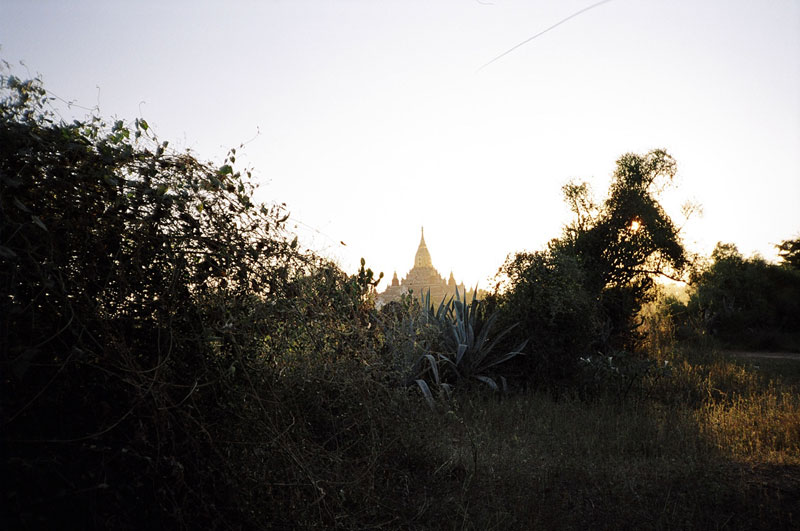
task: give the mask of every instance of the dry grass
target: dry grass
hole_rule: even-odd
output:
[[[698,422],[704,437],[712,443],[722,454],[741,461],[755,463],[800,465],[800,398],[795,393],[778,391],[773,386],[765,391],[749,396],[738,396],[731,401],[709,401],[697,412]]]
[[[712,352],[671,353],[676,366],[671,378],[658,384],[658,394],[651,400],[619,402],[608,395],[589,402],[570,396],[553,397],[542,392],[503,398],[465,393],[435,418],[442,429],[427,434],[425,445],[435,470],[429,481],[443,492],[433,503],[440,506],[422,517],[448,516],[435,527],[459,529],[792,529],[800,525],[800,400],[789,385],[763,377],[754,367],[737,363]]]

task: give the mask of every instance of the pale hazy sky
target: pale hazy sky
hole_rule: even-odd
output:
[[[677,218],[684,199],[698,201],[705,211],[684,229],[688,248],[707,253],[718,240],[735,242],[746,255],[755,251],[773,259],[775,242],[800,234],[800,0],[613,0],[572,19],[478,72],[485,62],[590,4],[593,0],[259,1],[93,1],[1,0],[0,11],[0,57],[12,63],[23,60],[31,74],[41,74],[49,91],[110,117],[147,119],[161,139],[180,149],[191,148],[202,158],[221,161],[228,148],[247,142],[242,159],[255,168],[262,200],[287,203],[303,242],[354,272],[362,255],[373,269],[404,276],[412,264],[422,224],[434,264],[445,277],[453,270],[459,282],[485,285],[509,252],[540,249],[570,217],[560,197],[560,187],[573,177],[587,180],[603,195],[619,155],[664,147],[678,160],[678,188],[665,199],[669,212]]]

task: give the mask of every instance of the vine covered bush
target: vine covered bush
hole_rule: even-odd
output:
[[[389,389],[367,371],[380,340],[370,314],[375,278],[364,266],[354,277],[298,248],[297,240],[283,228],[288,215],[283,208],[254,204],[250,172],[237,170],[235,148],[220,165],[198,161],[190,152],[175,152],[157,138],[145,120],[104,122],[98,115],[67,123],[58,117],[40,80],[24,81],[4,72],[0,87],[0,422],[3,441],[4,503],[14,528],[264,528],[296,525],[331,526],[348,505],[401,483],[391,465],[379,477],[373,469],[402,452],[405,443],[392,420],[408,414],[408,393]],[[354,521],[370,522],[370,511],[348,511]],[[344,482],[349,482],[347,496],[339,493]]]

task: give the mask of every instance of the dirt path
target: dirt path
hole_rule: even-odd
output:
[[[725,353],[734,357],[756,359],[790,359],[800,361],[800,353],[782,352],[763,352],[741,351],[725,351]]]

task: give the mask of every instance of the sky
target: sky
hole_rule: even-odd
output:
[[[61,115],[79,117],[95,106],[103,116],[129,120],[145,118],[159,138],[179,150],[192,149],[200,159],[221,162],[229,148],[238,146],[237,163],[254,168],[259,201],[285,203],[292,215],[289,225],[306,247],[336,260],[346,271],[355,272],[362,256],[373,270],[403,277],[412,266],[422,225],[434,265],[446,279],[451,270],[459,282],[486,287],[509,253],[542,249],[571,218],[559,191],[570,179],[589,181],[599,199],[604,196],[619,156],[664,147],[678,162],[677,186],[662,197],[668,213],[681,224],[680,204],[688,200],[701,204],[703,213],[684,224],[683,239],[690,251],[709,254],[717,241],[734,242],[744,254],[776,259],[774,244],[800,235],[800,0],[612,0],[590,9],[481,68],[500,54],[594,3],[590,0],[341,0],[117,1],[3,0],[0,10],[0,58],[12,63],[16,76],[41,75],[48,91],[75,104]]]

